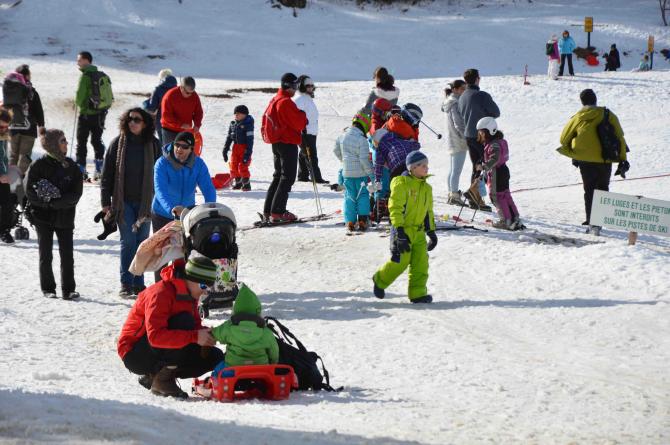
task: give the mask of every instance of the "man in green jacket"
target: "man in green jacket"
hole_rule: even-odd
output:
[[[579,94],[583,107],[570,120],[563,130],[560,138],[561,146],[558,150],[560,154],[572,158],[574,163],[580,170],[583,182],[586,219],[582,224],[589,226],[594,189],[608,191],[612,169],[612,161],[603,159],[601,146],[596,127],[604,120],[604,107],[597,107],[597,98],[595,92],[590,89],[585,89]],[[626,144],[623,131],[616,115],[610,111],[609,116],[609,121],[613,127],[620,142],[620,164],[617,173],[623,175],[628,168],[628,163],[626,159]]]
[[[225,365],[230,366],[253,365],[263,365],[277,363],[279,358],[279,349],[277,341],[271,330],[266,326],[261,314],[261,304],[255,293],[245,285],[242,285],[235,300],[231,319],[213,329],[211,333],[217,342],[227,345],[225,356]]]
[[[86,180],[88,176],[86,170],[87,146],[87,141],[90,136],[94,151],[95,173],[93,178],[97,180],[100,177],[104,158],[105,147],[102,140],[107,110],[99,110],[92,108],[90,101],[92,90],[92,82],[91,73],[98,71],[98,68],[92,64],[92,56],[90,52],[83,51],[78,54],[77,63],[82,74],[79,80],[75,99],[75,103],[79,111],[79,115],[77,125],[77,137],[76,160]]]
[[[424,153],[417,150],[409,153],[406,159],[407,172],[394,178],[391,183],[391,193],[388,207],[392,226],[391,241],[391,259],[378,270],[373,277],[374,295],[381,300],[385,295],[385,290],[409,265],[409,276],[408,297],[412,303],[432,303],[432,296],[427,293],[428,265],[428,252],[434,249],[437,244],[433,210],[432,188],[426,181],[428,174],[428,160]],[[431,240],[426,243],[426,235]]]

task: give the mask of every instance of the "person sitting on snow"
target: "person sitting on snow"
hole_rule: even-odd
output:
[[[227,345],[224,362],[218,364],[215,371],[231,366],[252,365],[264,365],[277,363],[279,358],[279,349],[277,341],[271,330],[266,326],[261,314],[262,307],[258,298],[253,291],[243,284],[240,288],[234,303],[231,319],[212,329],[212,335],[217,342]]]
[[[637,71],[641,72],[650,71],[651,67],[650,69],[649,57],[646,53],[640,62],[639,66]]]

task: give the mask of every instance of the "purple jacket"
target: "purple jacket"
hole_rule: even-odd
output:
[[[383,168],[385,164],[391,173],[400,166],[405,164],[407,155],[412,151],[419,150],[421,146],[418,141],[411,139],[403,139],[393,132],[388,132],[380,141],[377,149],[375,163],[375,182],[381,182]]]
[[[487,172],[504,165],[509,159],[509,153],[507,141],[503,139],[496,139],[498,140],[493,140],[486,144],[484,148],[484,160],[483,169]]]

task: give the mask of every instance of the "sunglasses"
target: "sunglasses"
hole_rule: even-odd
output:
[[[67,139],[63,138],[62,138],[57,141],[61,144],[66,144],[68,143]]]
[[[190,150],[192,146],[188,144],[179,143],[175,143],[174,145],[176,149],[177,148],[183,150]]]
[[[145,121],[140,117],[129,117],[129,122],[139,124],[139,123],[143,123]]]

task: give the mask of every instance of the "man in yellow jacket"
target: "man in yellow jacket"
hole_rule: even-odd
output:
[[[378,270],[373,277],[374,295],[381,300],[385,295],[385,290],[409,265],[409,276],[408,297],[412,303],[432,303],[432,296],[427,293],[428,265],[428,252],[434,249],[437,244],[433,210],[432,188],[426,181],[428,174],[428,158],[420,151],[416,150],[407,155],[406,164],[408,171],[394,178],[391,183],[391,192],[388,209],[392,226],[391,241],[391,259]],[[426,243],[426,235],[430,241]]]
[[[602,149],[597,130],[598,125],[604,120],[604,107],[597,107],[597,98],[595,92],[590,89],[585,89],[579,94],[583,107],[570,120],[564,128],[560,138],[561,146],[558,150],[559,153],[573,159],[573,163],[578,166],[583,180],[586,220],[582,225],[590,225],[590,216],[594,190],[601,190],[608,191],[612,169],[612,161],[603,159]],[[618,174],[624,175],[629,166],[626,158],[626,144],[623,131],[616,115],[609,111],[609,120],[620,143],[620,153]]]

